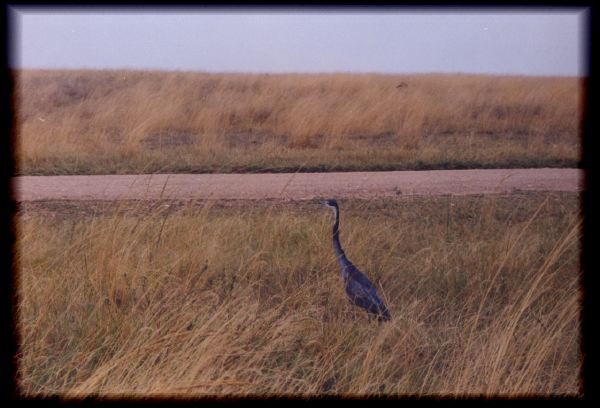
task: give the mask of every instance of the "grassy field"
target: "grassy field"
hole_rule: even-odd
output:
[[[15,72],[18,134],[16,138],[17,173],[30,175],[183,172],[317,171],[517,167],[576,167],[580,159],[580,122],[583,79],[569,78],[464,75],[288,74],[284,75],[216,74],[184,72],[120,71],[61,71],[26,70]]]
[[[20,329],[19,382],[24,395],[56,393],[67,396],[100,395],[300,395],[329,393],[347,395],[578,395],[581,357],[579,338],[580,312],[579,261],[580,215],[578,194],[538,193],[503,196],[443,197],[341,202],[341,239],[349,258],[371,278],[390,307],[393,320],[384,324],[373,323],[347,303],[331,246],[331,212],[314,202],[268,203],[91,203],[54,202],[21,204],[18,220],[19,315]]]

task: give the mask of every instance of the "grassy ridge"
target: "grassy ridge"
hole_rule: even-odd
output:
[[[16,96],[19,128],[17,162],[19,174],[92,174],[115,173],[289,171],[374,170],[439,168],[577,166],[580,154],[581,80],[576,78],[549,78],[464,75],[355,75],[347,74],[259,75],[134,71],[60,71],[27,70],[16,72],[18,83]]]
[[[375,281],[391,309],[392,321],[380,326],[354,310],[346,301],[330,243],[331,212],[313,203],[214,206],[210,203],[200,204],[105,204],[85,210],[63,203],[20,213],[17,259],[21,271],[19,320],[21,327],[20,385],[25,394],[63,393],[67,395],[85,395],[91,393],[177,395],[218,394],[292,394],[337,393],[350,395],[387,394],[440,395],[488,394],[503,395],[577,394],[579,383],[579,211],[577,194],[537,194],[507,196],[415,198],[398,200],[342,201],[341,240],[350,259]]]

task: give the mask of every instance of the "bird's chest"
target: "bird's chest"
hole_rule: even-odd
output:
[[[347,285],[349,282],[351,275],[351,268],[345,265],[341,265],[340,272],[343,279],[345,285]]]

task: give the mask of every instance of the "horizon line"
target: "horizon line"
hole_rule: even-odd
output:
[[[341,70],[329,71],[257,71],[227,70],[215,71],[213,70],[166,68],[117,67],[113,68],[104,67],[100,68],[86,67],[8,67],[12,71],[119,71],[142,72],[167,73],[182,73],[199,74],[222,75],[271,75],[275,76],[282,75],[368,75],[391,76],[445,75],[484,76],[521,77],[549,77],[572,78],[587,78],[588,74],[546,74],[512,73],[476,72],[452,71],[389,72],[379,71],[345,71]]]

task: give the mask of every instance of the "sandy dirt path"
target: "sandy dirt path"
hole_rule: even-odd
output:
[[[583,171],[578,169],[494,169],[415,171],[319,173],[271,174],[181,174],[133,175],[53,176],[23,176],[12,179],[16,201],[61,200],[189,199],[268,199],[305,200],[319,197],[358,198],[395,197],[407,195],[456,195],[509,193],[519,191],[581,191],[583,187]]]

